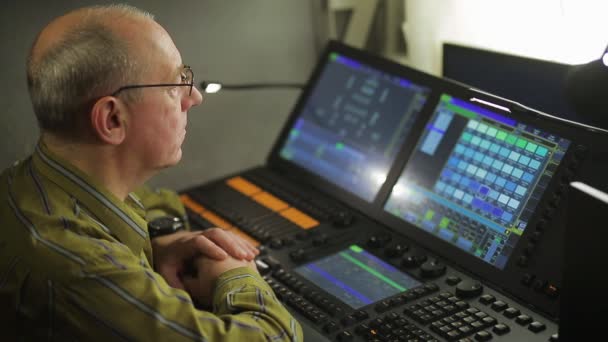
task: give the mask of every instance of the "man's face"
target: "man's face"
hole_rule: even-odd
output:
[[[126,138],[131,156],[139,160],[141,169],[152,171],[174,165],[181,159],[182,153],[181,147],[186,135],[187,112],[191,107],[202,103],[202,94],[194,87],[190,95],[190,87],[161,87],[159,88],[146,88],[140,89],[141,97],[137,102],[128,105],[130,116],[127,129],[128,133]],[[158,24],[150,22],[149,40],[137,45],[144,49],[142,54],[148,61],[148,75],[144,75],[144,83],[150,84],[167,83],[182,83],[184,72],[184,68],[179,52],[166,32]]]

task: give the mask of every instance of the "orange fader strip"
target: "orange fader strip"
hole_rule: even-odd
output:
[[[252,183],[239,176],[227,180],[226,182],[229,186],[247,196],[251,196],[263,190]]]
[[[231,227],[226,229],[226,230],[230,231],[240,237],[252,244],[253,246],[257,248],[261,245],[261,243],[247,234],[236,227],[232,226]]]
[[[203,213],[207,211],[207,209],[203,207],[203,206],[193,200],[187,195],[182,194],[181,196],[180,194],[180,199],[182,202],[186,207],[202,216]]]
[[[193,200],[187,195],[180,195],[180,199],[184,205],[204,218],[221,228],[232,232],[244,239],[250,242],[253,246],[258,247],[262,244],[238,228],[231,225],[220,217],[209,211],[201,205]]]
[[[231,225],[226,221],[220,217],[213,213],[207,210],[202,216],[210,222],[214,224],[223,229],[230,231],[243,238],[251,243],[257,248],[261,243],[248,235],[237,227]]]
[[[319,222],[306,214],[292,207],[279,213],[282,216],[304,229],[308,229],[316,227],[319,223]]]
[[[250,198],[262,205],[275,212],[283,210],[289,207],[289,205],[283,201],[271,194],[266,192],[261,193],[256,195]]]
[[[278,213],[303,229],[309,229],[320,225],[318,221],[297,209],[289,206],[289,204],[260,188],[254,184],[239,176],[226,180],[227,184],[234,189],[249,197],[258,203],[271,210]]]
[[[231,224],[223,219],[217,215],[209,211],[207,211],[201,215],[204,218],[218,227],[226,229],[231,227]]]

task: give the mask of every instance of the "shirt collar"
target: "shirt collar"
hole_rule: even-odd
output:
[[[39,142],[33,156],[34,165],[42,174],[50,179],[82,203],[112,231],[121,242],[125,244],[135,253],[139,253],[145,245],[148,240],[147,224],[142,215],[143,209],[136,206],[131,206],[110,193],[104,186],[68,162],[53,154],[43,142]]]

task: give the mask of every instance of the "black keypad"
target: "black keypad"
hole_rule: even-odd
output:
[[[339,329],[339,325],[335,322],[334,321],[330,321],[324,326],[323,327],[323,331],[330,334],[338,330]]]
[[[530,316],[523,314],[516,317],[515,322],[523,326],[529,324],[533,320]]]
[[[485,305],[488,305],[496,301],[496,298],[492,295],[488,294],[484,294],[479,298],[479,302]]]
[[[508,304],[502,301],[494,301],[496,302],[492,303],[491,308],[495,311],[499,312],[505,310],[508,306]]]
[[[508,333],[509,331],[510,333],[510,328],[508,325],[501,323],[499,323],[494,326],[492,330],[495,334],[499,335],[503,335]]]
[[[488,341],[492,339],[492,335],[490,332],[484,331],[480,331],[475,334],[474,339],[477,341]]]
[[[337,341],[344,342],[353,341],[354,339],[354,335],[353,335],[348,331],[341,331],[336,337]]]
[[[504,316],[511,319],[521,314],[520,310],[517,309],[512,307],[508,307],[503,313]]]
[[[546,325],[540,322],[536,321],[535,321],[531,323],[530,324],[528,327],[529,330],[535,333],[541,332],[542,331],[546,329]]]

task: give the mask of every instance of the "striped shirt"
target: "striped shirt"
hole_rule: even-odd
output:
[[[183,216],[184,210],[175,193],[143,191],[139,196],[132,194],[124,201],[119,200],[98,183],[68,163],[55,156],[41,142],[32,156],[4,171],[0,176],[0,323],[2,336],[28,340],[181,341],[302,341],[301,327],[277,299],[270,288],[257,273],[245,267],[230,270],[220,276],[215,287],[212,311],[198,310],[185,290],[172,288],[152,267],[152,251],[145,217],[155,211]]]

